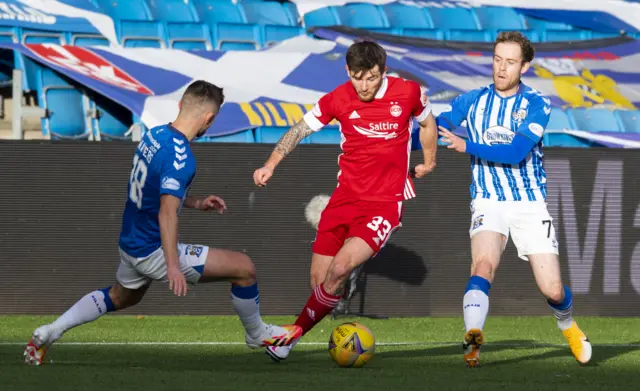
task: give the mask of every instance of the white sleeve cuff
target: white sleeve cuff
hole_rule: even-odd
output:
[[[303,119],[312,131],[316,132],[318,131],[325,126],[310,110],[309,112],[308,112],[304,115]]]
[[[421,122],[425,120],[432,111],[432,107],[430,101],[424,108],[422,112],[418,115],[415,117],[418,122]]]

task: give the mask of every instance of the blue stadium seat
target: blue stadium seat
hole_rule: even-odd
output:
[[[558,133],[545,133],[543,136],[543,147],[553,147],[576,148],[589,148],[597,145],[581,138],[575,137],[571,135]]]
[[[264,27],[264,38],[265,46],[269,46],[275,43],[279,42],[298,36],[306,34],[304,28],[297,26],[266,25]]]
[[[129,140],[131,137],[127,133],[133,122],[132,114],[129,110],[110,99],[104,97],[100,95],[96,95],[92,97],[90,104],[91,111],[93,114],[91,122],[93,134],[100,134],[101,140]]]
[[[386,28],[390,27],[389,22],[385,14],[379,6],[365,3],[358,3],[354,4],[348,4],[344,6],[336,8],[341,23],[347,26],[366,29],[375,28]]]
[[[99,35],[91,34],[71,34],[70,40],[70,44],[74,46],[86,47],[93,46],[109,46],[110,44],[108,40],[104,37]]]
[[[260,127],[255,130],[255,138],[257,143],[261,143],[274,144],[278,142],[281,137],[289,128],[285,127]],[[309,144],[309,138],[307,137],[301,141],[301,144]]]
[[[430,7],[424,9],[428,11],[428,12],[434,25],[438,28],[445,30],[449,30],[453,29],[460,30],[479,30],[480,28],[478,21],[474,13],[470,9],[459,7],[452,8],[448,7],[439,8],[437,7]]]
[[[390,26],[406,29],[408,28],[413,29],[433,29],[434,26],[430,16],[425,10],[424,8],[416,7],[399,3],[392,3],[381,6],[388,19]]]
[[[452,29],[445,32],[445,39],[451,41],[481,42],[492,42],[493,40],[490,32],[486,30],[478,30],[456,29]]]
[[[427,39],[440,40],[444,40],[444,35],[443,31],[436,29],[424,29],[404,28],[403,31],[403,35],[409,37],[414,37]]]
[[[229,0],[195,0],[195,7],[201,21],[213,25],[221,22],[228,23],[248,23],[244,12],[242,8],[235,5]]]
[[[18,43],[19,41],[19,31],[17,27],[5,26],[0,26],[0,42],[5,43]]]
[[[301,19],[297,9],[296,5],[291,2],[284,2],[283,5],[285,9],[289,14],[292,21],[293,21],[295,25],[301,25],[302,23],[302,19]]]
[[[261,31],[260,26],[253,24],[242,24],[218,23],[216,26],[217,28],[214,34],[219,49],[224,50],[253,50],[258,49],[262,46]]]
[[[212,34],[208,25],[201,23],[166,23],[168,46],[171,48],[185,50],[213,50],[213,45],[211,41]]]
[[[401,28],[385,27],[387,28],[367,28],[368,31],[381,33],[385,34],[396,35],[402,35],[403,31]]]
[[[543,41],[550,42],[578,41],[590,39],[590,32],[585,30],[545,30],[543,33]]]
[[[612,111],[607,109],[596,109],[593,108],[589,109],[568,109],[567,112],[572,118],[577,130],[592,131],[598,132],[599,131],[621,131],[619,123],[616,117]]]
[[[340,144],[342,136],[340,130],[336,127],[325,127],[319,131],[311,134],[308,138],[311,144]]]
[[[304,24],[307,28],[315,26],[321,27],[322,26],[335,26],[341,24],[339,15],[334,7],[326,7],[305,14],[303,20],[304,18]]]
[[[119,32],[120,42],[126,47],[139,47],[162,48],[166,47],[163,31],[163,27],[162,23],[154,21],[134,21],[122,20],[118,26],[120,27]]]
[[[49,68],[40,67],[37,72],[37,88],[40,105],[46,110],[45,116],[42,120],[43,133],[50,134],[52,138],[86,138],[90,135],[87,125],[85,114],[89,108],[84,103],[83,94],[74,87],[66,80]]]
[[[147,3],[151,12],[152,17],[157,20],[168,22],[199,22],[198,14],[192,2],[190,2],[183,0],[147,0]]]
[[[596,39],[613,38],[621,36],[621,34],[619,33],[603,32],[591,31],[590,36],[591,34],[591,39]]]
[[[212,142],[233,143],[255,143],[255,138],[253,132],[254,131],[251,129],[239,132],[228,135],[212,137],[207,137],[206,141]]]
[[[573,126],[571,124],[569,116],[561,109],[554,106],[551,110],[549,122],[547,125],[546,129],[552,130],[556,130],[573,129]]]
[[[112,0],[95,0],[101,10],[108,15],[117,20],[132,20],[147,21],[152,19],[151,14],[146,2],[142,1],[124,1],[120,2]]]
[[[290,12],[284,8],[282,4],[277,2],[268,1],[266,2],[256,2],[244,3],[243,7],[248,22],[252,23],[270,25],[276,25],[293,26],[297,25],[296,21],[292,19]]]
[[[640,132],[640,111],[636,110],[617,110],[613,113],[615,113],[623,127],[624,131],[629,132]]]
[[[21,43],[26,44],[42,44],[46,43],[59,44],[65,44],[66,40],[63,33],[58,31],[53,31],[29,29],[21,28]]]
[[[483,29],[500,30],[507,30],[511,31],[516,30],[526,30],[527,28],[526,22],[523,16],[512,8],[507,7],[487,6],[476,8],[473,9],[481,26]]]
[[[527,25],[530,29],[534,29],[540,32],[543,32],[547,30],[571,30],[574,28],[571,25],[559,22],[553,22],[542,19],[534,18],[526,16],[525,18]]]

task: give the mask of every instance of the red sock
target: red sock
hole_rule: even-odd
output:
[[[327,293],[322,284],[315,288],[302,311],[299,315],[295,323],[303,329],[303,335],[307,333],[310,330],[336,307],[342,296],[335,296]]]

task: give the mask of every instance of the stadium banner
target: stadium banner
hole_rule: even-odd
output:
[[[347,4],[366,3],[378,5],[384,5],[392,3],[399,3],[416,7],[440,8],[453,7],[477,8],[485,6],[504,7],[512,7],[524,15],[549,21],[572,25],[579,28],[602,32],[619,32],[636,33],[640,31],[640,4],[621,0],[539,0],[534,2],[527,0],[445,0],[441,1],[383,0],[291,0],[296,5],[302,21],[305,14],[330,6],[341,6]]]
[[[3,26],[13,26],[31,30],[40,30],[44,32],[65,32],[95,34],[100,34],[109,40],[111,44],[119,46],[113,19],[109,16],[102,13],[88,1],[84,0],[2,0],[0,4],[0,17]]]
[[[42,44],[0,44],[1,48],[16,50],[40,63],[65,75],[86,90],[98,93],[126,107],[139,117],[148,128],[172,121],[178,113],[177,102],[186,88],[193,80],[204,79],[225,87],[225,103],[218,118],[207,132],[207,136],[219,136],[262,126],[289,127],[299,121],[321,96],[348,80],[344,67],[347,45],[363,35],[371,35],[380,41],[389,52],[388,74],[417,81],[427,89],[436,114],[448,109],[451,100],[462,93],[491,83],[491,43],[460,43],[400,37],[341,27],[317,29],[313,32],[326,40],[315,40],[306,36],[297,37],[265,50],[248,52],[186,51],[146,48],[97,47],[89,48]],[[549,96],[553,106],[563,108],[603,107],[622,109],[640,108],[640,75],[636,63],[640,50],[640,41],[618,38],[583,43],[570,49],[554,44],[540,44],[532,69],[526,74],[525,82]],[[254,64],[261,64],[259,72]]]
[[[118,239],[135,143],[101,143],[4,141],[0,143],[0,233],[0,314],[60,314],[88,292],[113,284],[119,262]],[[198,162],[198,174],[190,193],[196,197],[214,193],[224,198],[229,209],[223,215],[183,209],[180,218],[180,239],[184,242],[231,249],[247,253],[256,264],[261,294],[261,308],[264,314],[296,315],[309,296],[309,269],[315,230],[306,220],[305,207],[317,195],[330,194],[336,186],[338,146],[300,145],[279,167],[267,188],[256,188],[251,175],[269,155],[273,146],[258,144],[242,145],[236,144],[196,143],[192,147]],[[593,148],[589,149],[547,149],[545,159],[548,178],[548,205],[557,232],[563,280],[574,292],[575,315],[640,316],[640,181],[636,180],[640,157],[637,152],[620,149]],[[417,198],[405,202],[403,224],[380,254],[368,262],[356,281],[356,293],[350,303],[350,311],[389,316],[462,316],[462,300],[469,273],[470,249],[468,232],[470,224],[469,191],[470,176],[469,157],[440,148],[435,173],[416,181]],[[553,321],[551,312],[536,286],[529,262],[520,260],[510,240],[491,290],[491,315],[547,315]],[[230,284],[224,282],[194,286],[184,298],[173,297],[164,283],[154,283],[142,303],[122,314],[234,314],[229,295]],[[420,152],[412,153],[413,165],[422,159]]]

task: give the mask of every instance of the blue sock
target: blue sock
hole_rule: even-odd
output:
[[[479,276],[471,276],[466,288],[463,300],[463,307],[464,319],[466,331],[474,328],[482,330],[489,310],[489,298],[488,296],[491,285],[488,280]]]
[[[558,326],[563,331],[571,327],[573,322],[572,315],[572,293],[570,289],[566,286],[564,286],[564,300],[560,303],[554,303],[548,300],[546,301],[552,310],[555,317],[556,317]]]
[[[263,329],[264,324],[261,318],[259,306],[260,301],[257,283],[247,287],[243,287],[236,285],[232,285],[231,291],[232,303],[244,327],[248,334],[255,338],[258,338]]]

